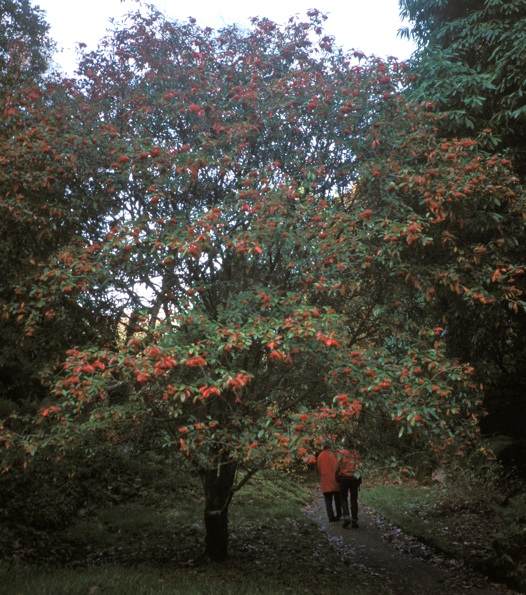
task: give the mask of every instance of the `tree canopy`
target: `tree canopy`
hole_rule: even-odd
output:
[[[36,405],[34,415],[15,407],[2,427],[6,453],[31,452],[50,445],[59,451],[91,439],[176,451],[200,475],[205,490],[206,553],[219,560],[227,554],[228,508],[234,493],[258,468],[312,458],[323,434],[359,430],[374,419],[386,434],[403,437],[407,449],[439,462],[479,447],[480,390],[471,364],[446,353],[444,337],[456,311],[464,309],[499,320],[502,311],[522,309],[521,269],[508,250],[524,237],[523,195],[507,160],[482,154],[475,141],[439,137],[440,118],[427,106],[408,103],[398,90],[408,83],[405,64],[343,51],[323,31],[324,15],[313,9],[305,21],[293,18],[282,28],[266,19],[254,19],[249,30],[200,28],[195,22],[169,22],[156,12],[134,15],[81,60],[77,80],[47,80],[43,88],[21,89],[10,100],[10,125],[21,132],[2,138],[2,225],[51,240],[19,275],[14,270],[0,304],[2,319],[14,324],[29,344],[60,332],[57,366],[44,376],[50,391]]]
[[[0,0],[0,90],[4,93],[7,87],[13,87],[21,82],[23,78],[31,80],[45,72],[48,66],[53,46],[52,42],[48,34],[49,26],[44,18],[43,11],[31,4],[30,0]]]
[[[405,33],[418,41],[419,48],[412,59],[412,73],[414,77],[408,89],[408,97],[417,100],[432,101],[446,116],[441,129],[444,136],[469,135],[478,140],[482,148],[489,153],[496,152],[510,159],[517,174],[524,182],[525,168],[525,104],[523,95],[524,73],[523,55],[526,6],[522,1],[503,2],[490,0],[421,2],[417,0],[400,1],[401,15],[411,22]],[[450,327],[449,349],[464,361],[470,360],[477,364],[480,376],[487,384],[486,402],[491,414],[485,422],[486,432],[505,434],[521,441],[524,453],[523,426],[526,419],[524,360],[526,353],[526,319],[522,307],[499,312],[500,322],[496,324],[495,317],[479,316],[465,310],[456,312],[456,330]],[[524,262],[524,242],[507,241],[508,258],[518,263]],[[526,289],[521,281],[521,292]]]
[[[44,19],[42,11],[32,6],[28,0],[0,0],[0,95],[3,109],[0,124],[0,135],[2,139],[2,147],[6,152],[0,160],[3,168],[9,157],[9,146],[19,134],[26,135],[28,142],[31,135],[22,119],[14,117],[24,111],[24,101],[31,102],[31,97],[42,92],[38,87],[42,82],[50,61],[53,44],[48,35],[49,26]],[[24,398],[39,391],[38,375],[44,361],[50,361],[45,348],[38,355],[33,347],[27,348],[14,321],[3,318],[0,322],[2,341],[0,349],[0,397]],[[18,277],[33,268],[41,253],[47,257],[53,250],[53,239],[42,230],[29,234],[27,226],[11,217],[5,217],[5,210],[0,225],[0,293],[2,301],[11,299],[13,285]],[[8,186],[3,186],[1,191],[3,195],[13,190],[10,181]],[[19,93],[28,93],[25,100]],[[23,163],[23,157],[18,166],[24,168]]]
[[[526,108],[523,92],[524,71],[523,52],[525,41],[526,6],[522,0],[503,1],[485,0],[400,0],[401,16],[410,21],[410,26],[403,31],[404,35],[413,37],[420,47],[413,58],[416,62],[418,79],[413,85],[413,97],[419,100],[434,101],[440,110],[447,111],[449,118],[446,128],[450,134],[478,136],[489,151],[508,150],[520,175],[524,175],[526,164],[524,151]]]

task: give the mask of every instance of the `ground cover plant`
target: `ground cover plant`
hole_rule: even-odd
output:
[[[152,486],[150,472],[136,473],[135,492],[117,498],[109,485],[108,504],[83,511],[68,527],[46,533],[45,541],[36,539],[30,549],[26,538],[25,546],[13,547],[21,528],[2,535],[3,552],[11,552],[0,566],[3,593],[75,594],[88,593],[212,593],[347,593],[351,581],[354,593],[382,593],[382,585],[345,564],[312,520],[301,509],[311,498],[311,492],[304,480],[273,473],[253,478],[239,497],[231,522],[231,548],[234,554],[226,565],[199,563],[204,526],[202,511],[202,495],[191,474],[178,472]],[[121,475],[127,473],[123,465]]]
[[[522,481],[508,476],[496,467],[477,470],[459,466],[441,477],[440,481],[421,483],[414,480],[394,481],[387,477],[373,479],[362,493],[362,500],[375,509],[392,523],[407,533],[453,558],[508,584],[522,593],[526,585],[524,520],[526,515],[524,504],[524,486]]]

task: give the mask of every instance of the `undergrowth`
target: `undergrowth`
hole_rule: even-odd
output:
[[[76,468],[73,458],[55,469],[49,460],[40,461],[41,466],[30,473],[15,475],[12,485],[3,477],[0,482],[0,513],[4,520],[0,534],[0,549],[5,555],[0,567],[0,583],[4,595],[111,593],[147,594],[182,593],[188,594],[285,593],[347,594],[350,581],[353,593],[382,593],[382,586],[342,563],[316,525],[301,512],[312,492],[300,476],[271,471],[255,475],[234,497],[230,510],[230,558],[225,565],[198,565],[204,539],[203,500],[198,479],[179,466],[169,464],[155,456],[137,457],[118,451],[111,457],[89,461]],[[486,474],[463,467],[448,473],[444,483],[423,485],[413,480],[395,485],[390,481],[367,480],[360,498],[402,529],[458,559],[462,559],[524,591],[526,587],[526,499],[523,485],[501,474],[494,468]],[[45,479],[45,490],[39,491],[39,483]]]
[[[353,593],[369,595],[382,593],[383,587],[374,579],[363,575],[343,562],[314,522],[301,511],[311,493],[297,478],[267,471],[255,476],[234,497],[230,510],[230,559],[224,564],[200,564],[199,559],[204,539],[203,501],[197,480],[182,468],[168,470],[155,460],[113,465],[114,475],[106,471],[91,474],[104,478],[102,484],[108,496],[104,504],[99,492],[94,500],[86,500],[74,518],[61,527],[54,526],[48,530],[13,523],[0,533],[0,546],[6,557],[0,565],[0,581],[3,595],[71,595],[91,593],[163,595],[167,593],[234,595],[238,594],[348,594],[351,581]]]
[[[414,481],[396,482],[379,480],[372,482],[362,491],[362,500],[404,531],[458,559],[463,560],[472,566],[491,575],[496,579],[505,581],[522,592],[526,592],[526,497],[524,485],[519,481],[503,473],[497,466],[484,469],[463,467],[451,469],[443,481],[424,485]]]

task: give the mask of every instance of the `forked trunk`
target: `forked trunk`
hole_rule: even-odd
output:
[[[205,498],[205,507],[204,516],[206,533],[205,540],[205,556],[214,561],[224,561],[228,555],[228,540],[229,536],[228,523],[228,509],[233,493],[232,489],[234,484],[236,469],[236,463],[223,457],[218,457],[217,467],[201,472]]]

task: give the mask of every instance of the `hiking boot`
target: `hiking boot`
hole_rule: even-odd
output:
[[[351,521],[349,517],[344,517],[343,528],[347,528],[351,523]]]
[[[329,522],[337,522],[338,520],[338,518],[334,516],[330,517],[329,518]]]
[[[357,521],[353,519],[351,527],[354,528],[358,528],[359,526]]]

